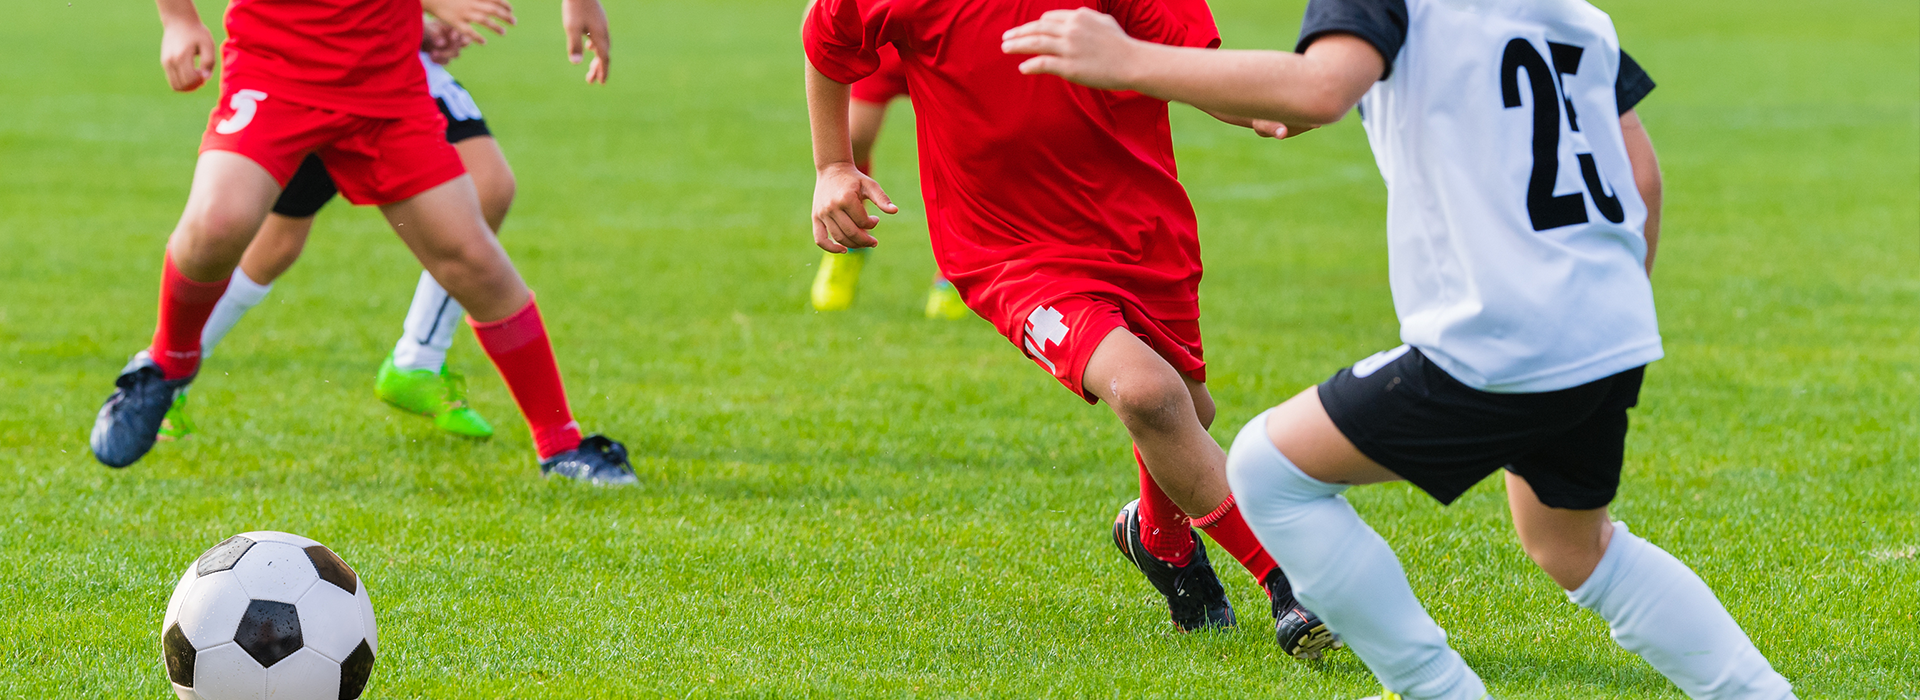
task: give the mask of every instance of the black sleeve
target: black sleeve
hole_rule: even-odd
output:
[[[1619,71],[1616,78],[1615,90],[1619,113],[1622,115],[1631,110],[1657,86],[1653,80],[1632,57],[1622,50]]]
[[[1386,65],[1381,78],[1386,79],[1391,73],[1393,64],[1408,35],[1408,13],[1405,0],[1310,0],[1303,18],[1300,37],[1295,52],[1303,54],[1314,41],[1328,34],[1342,33],[1353,34],[1373,45],[1380,53]]]

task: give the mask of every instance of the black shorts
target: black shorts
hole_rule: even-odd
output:
[[[1402,347],[1345,368],[1318,387],[1318,396],[1337,428],[1364,454],[1446,505],[1493,472],[1503,467],[1527,480],[1542,502],[1551,507],[1583,510],[1599,508],[1611,502],[1617,491],[1628,425],[1627,410],[1636,405],[1645,367],[1639,367],[1572,388],[1548,392],[1509,394],[1484,392],[1466,386],[1432,363],[1419,349]]]
[[[271,209],[273,213],[293,218],[306,218],[314,216],[339,191],[318,155],[308,154]],[[436,99],[436,103],[447,122],[446,136],[449,143],[456,144],[466,139],[491,135],[484,118],[463,120],[455,119],[444,100]]]

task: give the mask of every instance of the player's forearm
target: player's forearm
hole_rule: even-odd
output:
[[[163,26],[171,26],[183,24],[201,25],[201,19],[192,0],[156,0],[157,7]]]
[[[853,164],[849,116],[850,86],[833,80],[823,75],[808,61],[806,69],[806,87],[814,160],[817,172],[837,163]]]
[[[1644,228],[1644,235],[1647,248],[1645,266],[1650,276],[1655,260],[1655,254],[1658,247],[1663,199],[1663,183],[1656,153],[1646,129],[1635,111],[1630,110],[1621,117],[1622,133],[1638,191],[1647,208],[1647,216]]]
[[[1377,78],[1384,67],[1375,49],[1355,37],[1339,35],[1316,41],[1306,54],[1269,51],[1189,49],[1139,42],[1128,66],[1126,81],[1129,88],[1164,99],[1188,103],[1207,112],[1290,123],[1320,125],[1337,121],[1349,111]]]

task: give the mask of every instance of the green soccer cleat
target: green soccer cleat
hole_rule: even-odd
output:
[[[924,313],[928,319],[960,320],[970,315],[970,310],[950,282],[943,278],[936,278],[929,290]]]
[[[857,248],[843,254],[825,253],[811,289],[811,304],[816,311],[834,311],[847,309],[852,303],[860,274],[871,249]]]
[[[184,388],[177,392],[171,405],[164,417],[156,439],[164,441],[172,441],[183,440],[196,432],[196,428],[186,413],[188,393]]]
[[[403,370],[396,368],[390,354],[379,370],[375,394],[383,401],[401,410],[433,418],[436,427],[453,434],[473,438],[490,438],[494,432],[492,426],[466,403],[464,376],[443,367],[439,373],[428,370]]]

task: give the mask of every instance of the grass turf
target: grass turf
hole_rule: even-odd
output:
[[[1351,653],[1304,665],[1276,653],[1253,581],[1225,571],[1245,624],[1233,633],[1174,635],[1150,589],[1110,550],[1107,518],[1134,491],[1124,435],[1104,408],[1082,406],[978,320],[942,324],[917,317],[930,263],[916,194],[908,113],[897,109],[879,150],[879,175],[909,212],[889,221],[855,310],[827,316],[807,311],[809,174],[795,26],[801,3],[733,0],[615,5],[614,84],[587,88],[564,60],[549,3],[522,3],[523,26],[457,63],[520,173],[521,193],[504,241],[540,295],[582,423],[628,441],[643,485],[617,493],[541,482],[510,400],[467,337],[453,362],[474,376],[474,403],[504,428],[491,443],[456,441],[371,400],[372,373],[398,329],[417,268],[373,212],[328,208],[304,260],[228,340],[194,389],[202,435],[114,472],[87,457],[85,432],[120,363],[150,332],[160,246],[179,211],[212,92],[169,95],[154,60],[158,29],[149,6],[81,0],[12,6],[0,43],[13,70],[0,84],[0,581],[0,695],[28,697],[163,697],[157,622],[176,574],[202,549],[236,531],[277,528],[318,537],[355,564],[375,592],[385,648],[367,697],[1027,696],[1368,695],[1375,685]],[[1657,285],[1669,358],[1653,367],[1633,431],[1618,515],[1695,567],[1805,697],[1914,697],[1920,678],[1920,178],[1920,8],[1909,2],[1758,3],[1607,2],[1627,46],[1662,84],[1641,109],[1667,168],[1668,215]],[[1203,298],[1221,439],[1255,412],[1396,340],[1384,275],[1383,192],[1355,119],[1285,145],[1259,141],[1176,107],[1183,172],[1200,214],[1209,267]],[[1417,592],[1501,697],[1679,697],[1654,671],[1611,645],[1599,620],[1569,604],[1515,546],[1494,479],[1445,510],[1404,485],[1361,489],[1351,498],[1403,557]],[[1229,46],[1289,47],[1302,4],[1225,0],[1215,6]]]

